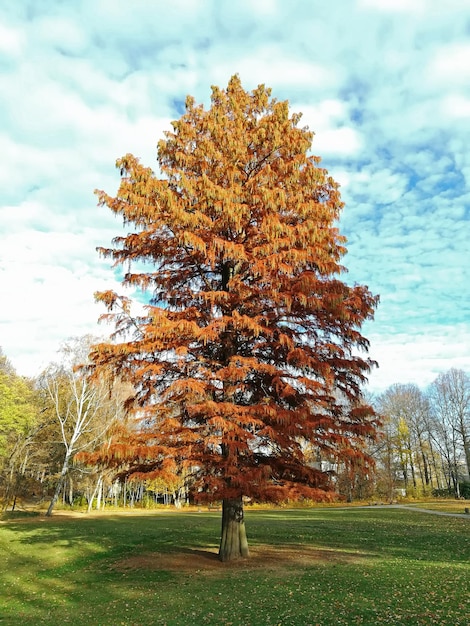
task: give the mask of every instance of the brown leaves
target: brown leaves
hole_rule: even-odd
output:
[[[159,178],[130,154],[117,161],[122,178],[116,198],[98,191],[99,200],[135,229],[125,237],[114,239],[114,248],[100,248],[101,253],[127,268],[123,284],[147,291],[150,303],[141,319],[132,318],[129,301],[108,290],[98,295],[119,333],[134,333],[119,344],[97,346],[91,356],[98,368],[111,366],[135,387],[137,411],[144,411],[148,445],[159,445],[162,458],[184,458],[198,470],[198,487],[206,493],[216,489],[219,496],[234,491],[266,499],[282,492],[294,493],[294,482],[301,481],[304,496],[329,488],[329,481],[307,467],[302,441],[333,457],[352,454],[361,437],[371,433],[370,409],[349,411],[360,402],[360,386],[371,363],[355,356],[355,348],[367,349],[367,340],[359,333],[363,321],[371,318],[378,300],[364,286],[351,287],[339,280],[345,240],[335,225],[343,207],[336,182],[319,165],[319,158],[308,154],[314,134],[297,126],[301,115],[290,114],[288,103],[274,100],[264,85],[246,93],[236,75],[224,91],[214,86],[209,110],[188,97],[184,114],[158,144]]]

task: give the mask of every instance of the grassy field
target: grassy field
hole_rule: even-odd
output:
[[[456,500],[450,499],[448,500],[438,500],[422,502],[412,503],[406,504],[409,506],[413,506],[417,508],[421,508],[443,512],[450,513],[455,513],[462,514],[465,512],[465,508],[470,508],[470,501],[466,500]]]
[[[252,558],[234,565],[219,563],[216,556],[221,513],[213,512],[106,514],[19,518],[0,523],[0,625],[72,624],[76,626],[215,625],[340,625],[368,624],[469,626],[470,620],[470,518],[453,518],[384,507],[370,508],[248,511],[246,518]]]

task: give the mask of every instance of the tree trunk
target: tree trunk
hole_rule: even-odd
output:
[[[242,498],[223,500],[221,543],[220,541],[219,558],[222,562],[230,561],[236,559],[249,557],[249,552],[244,521],[244,515]]]
[[[74,487],[73,480],[69,475],[68,480],[69,480],[68,485],[68,504],[73,507],[74,493]]]
[[[461,426],[463,447],[465,456],[467,472],[467,475],[470,476],[470,443],[464,421],[462,420]]]
[[[442,487],[441,483],[442,461],[441,462],[441,470],[440,472],[437,464],[436,457],[436,456],[433,448],[430,441],[429,442],[430,446],[431,464],[432,467],[434,471],[433,474],[435,478],[436,482],[437,489],[441,489]],[[431,484],[433,487],[433,484],[431,480]]]
[[[98,489],[96,501],[96,510],[101,510],[103,495],[103,479],[101,475],[98,481]]]
[[[71,449],[67,449],[62,468],[55,490],[47,511],[46,514],[48,517],[52,515],[53,509],[58,500],[61,491],[65,484],[66,477],[69,467],[70,461],[72,457]]]
[[[64,476],[62,473],[56,485],[55,491],[53,496],[50,502],[48,509],[46,513],[46,516],[50,517],[57,502],[62,488],[64,483]]]
[[[102,479],[102,478],[101,474],[98,478],[93,491],[90,498],[89,497],[87,512],[89,513],[92,511],[93,505],[95,498],[97,498],[97,502],[96,509],[99,510],[100,496],[99,491],[101,487]]]

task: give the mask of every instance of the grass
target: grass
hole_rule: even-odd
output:
[[[417,508],[421,508],[443,512],[448,513],[452,513],[465,514],[465,509],[470,507],[470,500],[458,500],[450,499],[448,500],[436,500],[432,501],[420,502],[409,504],[409,506],[414,506]]]
[[[6,511],[0,513],[0,521],[13,520],[18,519],[22,519],[32,517],[38,517],[41,513],[38,511],[32,511],[17,510],[13,511]]]
[[[76,626],[219,625],[223,626],[392,624],[397,625],[469,625],[470,607],[468,588],[470,581],[470,519],[428,515],[405,510],[369,507],[345,509],[248,510],[246,520],[253,558],[233,565],[218,563],[216,555],[221,513],[213,512],[118,514],[65,517],[13,519],[0,524],[0,549],[2,568],[0,575],[0,625],[72,624]]]

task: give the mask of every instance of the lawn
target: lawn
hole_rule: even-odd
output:
[[[465,514],[465,509],[470,507],[470,500],[458,500],[450,499],[448,500],[436,500],[419,502],[415,503],[410,503],[406,506],[412,506],[416,508],[421,508],[443,512],[452,513]]]
[[[3,566],[0,575],[0,625],[72,624],[76,626],[215,625],[338,625],[364,624],[423,625],[432,624],[457,626],[470,624],[470,518],[454,518],[383,507],[341,509],[248,510],[246,519],[252,558],[232,565],[219,563],[216,557],[220,519],[220,512],[170,512],[65,516],[18,518],[0,524],[0,552]]]

